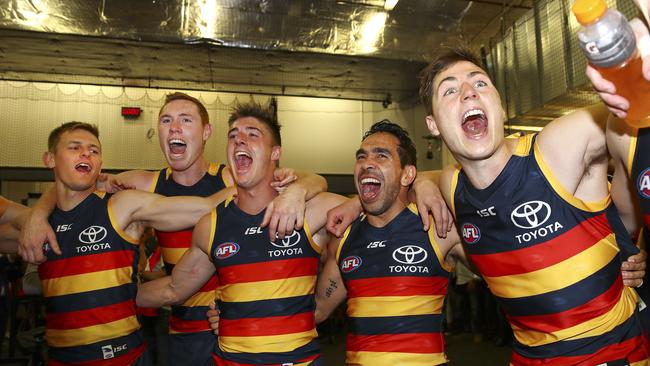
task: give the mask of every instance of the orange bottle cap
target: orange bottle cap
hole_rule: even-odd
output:
[[[602,16],[608,8],[604,0],[576,0],[572,8],[572,10],[578,22],[584,25],[588,24],[596,20]]]

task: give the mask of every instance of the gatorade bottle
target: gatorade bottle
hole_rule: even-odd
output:
[[[620,12],[608,8],[604,0],[576,0],[572,10],[578,21],[583,27],[578,33],[579,43],[590,64],[600,71],[601,75],[615,85],[617,94],[626,98],[631,105],[627,113],[626,122],[634,127],[650,127],[650,82],[644,79],[642,72],[642,61],[637,52],[635,36],[633,31],[626,19]]]

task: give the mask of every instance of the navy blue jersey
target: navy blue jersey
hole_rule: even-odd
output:
[[[218,286],[218,278],[214,276],[183,304],[172,306],[172,311],[169,321],[169,330],[171,334],[183,333],[206,332],[212,332],[206,317],[206,313],[215,297],[215,291]],[[210,163],[209,169],[203,177],[192,186],[185,186],[173,181],[171,168],[165,168],[155,174],[150,191],[166,196],[194,196],[207,197],[223,189],[229,185],[224,176],[227,167],[222,164]],[[174,266],[192,245],[192,227],[185,230],[171,232],[155,231],[161,248],[166,274],[171,274]]]
[[[94,366],[114,365],[125,366],[130,364],[144,352],[144,344],[136,314],[135,299],[137,288],[138,240],[125,234],[115,222],[111,206],[110,195],[100,192],[91,194],[72,210],[62,211],[56,208],[48,219],[55,233],[63,255],[57,255],[51,250],[46,250],[47,261],[39,265],[39,273],[46,302],[47,321],[46,328],[46,337],[49,348],[49,356],[51,364],[80,364]]]
[[[416,366],[444,364],[448,361],[444,352],[444,338],[441,330],[444,299],[447,292],[450,268],[445,264],[442,253],[435,240],[433,224],[428,232],[422,231],[422,223],[416,207],[413,203],[383,228],[372,227],[365,218],[357,219],[345,233],[337,251],[337,262],[347,290],[347,312],[350,322],[346,345],[346,363],[353,365],[374,365],[380,360],[380,364],[391,365],[402,364]]]
[[[314,317],[316,279],[319,267],[320,247],[313,242],[307,221],[300,231],[296,231],[283,239],[269,240],[268,228],[259,228],[265,211],[255,215],[250,215],[240,210],[232,198],[212,209],[210,256],[215,265],[220,282],[218,304],[220,310],[219,333],[219,347],[214,361],[219,365],[242,364],[287,364],[296,365],[313,361],[320,356]]]
[[[599,202],[583,202],[562,188],[544,161],[532,135],[520,138],[518,148],[494,182],[487,188],[480,190],[473,187],[462,170],[457,172],[452,183],[453,207],[466,250],[506,313],[516,337],[512,365],[545,364],[559,365],[596,364],[623,359],[632,362],[647,359],[646,340],[642,333],[636,310],[636,292],[623,286],[619,248],[626,250],[625,257],[637,251],[628,235],[609,197]]]

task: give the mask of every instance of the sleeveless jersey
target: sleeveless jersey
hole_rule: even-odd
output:
[[[650,242],[650,128],[636,129],[636,135],[631,137],[630,144],[630,148],[628,152],[627,172],[634,186],[636,193],[639,198],[639,204],[643,219],[644,225],[639,236],[638,244],[643,248],[647,250],[647,246]],[[644,279],[644,284],[636,290],[646,303],[650,303],[650,271],[646,271]],[[644,323],[647,329],[648,323],[647,316],[642,316]],[[650,310],[646,309],[643,314]]]
[[[197,292],[181,305],[173,306],[169,320],[169,330],[171,334],[180,333],[191,333],[211,330],[206,315],[209,304],[214,301],[216,289],[218,285],[217,277],[213,276]],[[204,197],[209,196],[221,190],[227,186],[224,176],[225,165],[211,163],[207,173],[195,184],[191,186],[186,186],[176,183],[172,178],[172,168],[165,168],[155,174],[150,191],[166,196],[199,196]],[[174,266],[191,246],[193,227],[185,230],[173,232],[155,231],[161,249],[166,273],[170,276]]]
[[[636,310],[636,293],[622,284],[620,250],[627,256],[637,251],[628,235],[609,197],[599,202],[583,202],[562,188],[545,163],[533,136],[520,137],[517,150],[492,184],[483,190],[475,189],[462,171],[457,171],[452,183],[453,207],[467,252],[506,313],[516,338],[511,363],[517,365],[592,365],[625,359],[634,365],[647,365],[647,341],[643,335]]]
[[[440,249],[434,239],[433,224],[427,233],[421,230],[422,225],[416,206],[411,204],[383,228],[372,227],[364,218],[357,219],[346,231],[337,250],[337,262],[347,290],[347,311],[350,321],[346,344],[346,365],[359,365],[390,366],[394,365],[425,366],[444,364],[448,361],[444,352],[444,338],[441,331],[443,303],[447,290],[450,268],[446,265]]]
[[[220,312],[218,347],[214,358],[216,365],[264,364],[269,365],[299,365],[306,364],[320,357],[314,318],[315,304],[315,288],[319,265],[320,249],[312,240],[306,221],[302,229],[274,242],[269,241],[268,229],[259,227],[265,212],[254,215],[250,215],[240,210],[231,197],[213,209],[211,215],[212,224],[209,254],[215,265],[220,282],[218,305]]]
[[[650,225],[650,128],[637,129],[637,135],[631,137],[630,146],[630,150],[628,156],[628,173],[635,185],[636,191],[639,198],[640,206],[645,226],[646,236]]]
[[[129,365],[144,352],[144,344],[136,314],[135,298],[137,289],[138,240],[127,236],[114,222],[109,195],[95,191],[70,212],[55,209],[49,218],[49,223],[56,232],[56,237],[63,254],[57,255],[47,247],[45,251],[47,261],[39,265],[38,273],[41,279],[47,314],[46,337],[49,348],[49,365],[80,364],[90,366]]]

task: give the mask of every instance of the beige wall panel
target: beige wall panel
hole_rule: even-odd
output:
[[[0,159],[0,167],[42,167],[41,156],[46,149],[47,136],[52,129],[64,122],[74,120],[98,124],[103,145],[104,169],[160,169],[166,165],[160,150],[157,133],[157,115],[165,94],[170,90],[108,87],[72,84],[56,84],[0,81],[0,107],[4,112],[0,125],[0,143],[4,147]],[[358,147],[363,133],[375,122],[386,118],[402,125],[410,132],[418,147],[420,169],[431,169],[438,158],[426,160],[426,141],[421,137],[427,135],[422,107],[401,108],[397,102],[385,109],[379,103],[320,98],[278,97],[278,116],[283,128],[284,151],[282,165],[327,174],[351,174],[354,162],[354,153]],[[210,161],[224,162],[228,115],[232,105],[252,99],[266,103],[270,97],[208,92],[189,92],[206,103],[213,129],[212,136],[206,145],[206,156]],[[125,119],[119,114],[122,106],[140,107],[143,111],[138,119]],[[156,131],[155,135],[148,139],[147,132],[151,129]]]

